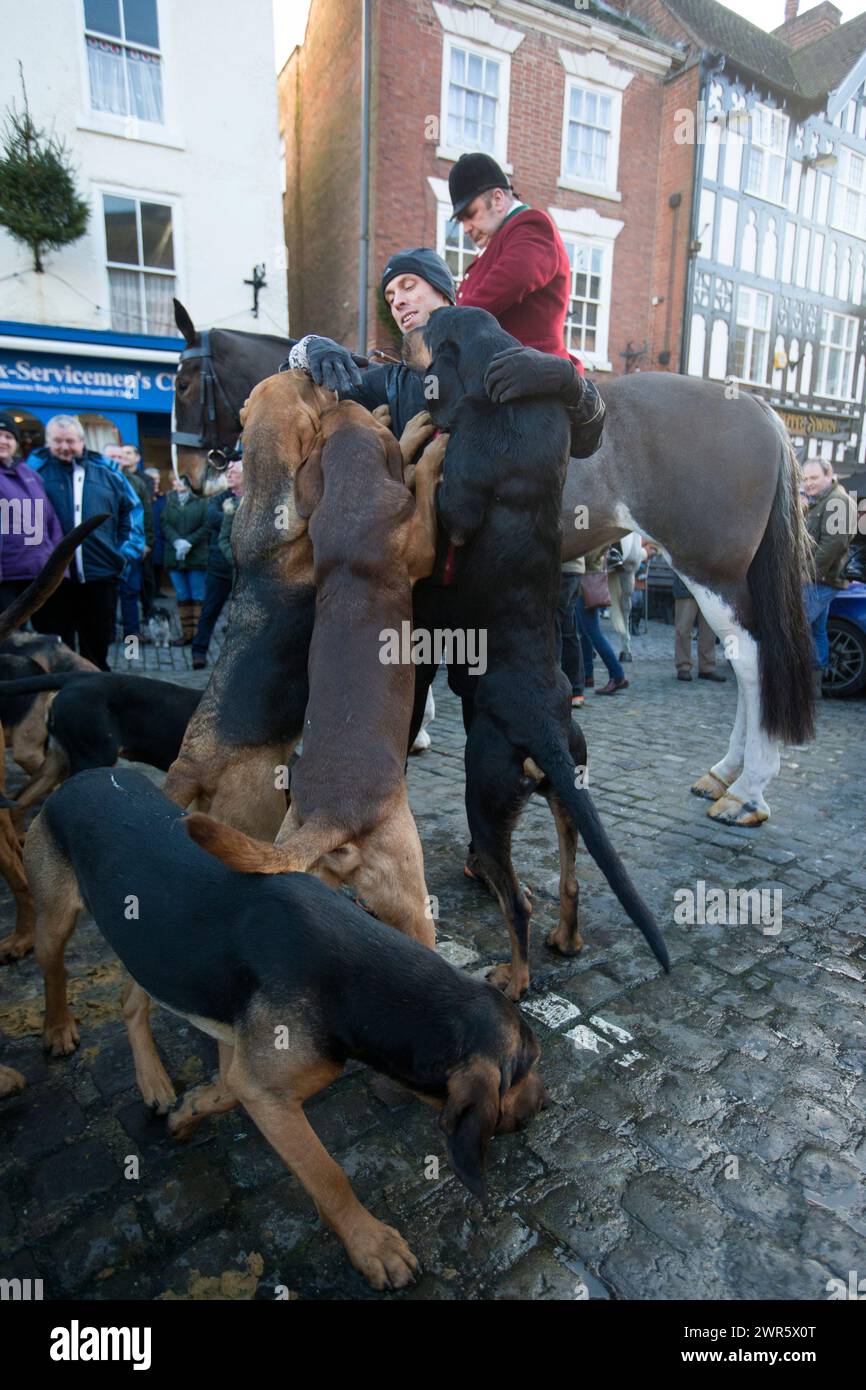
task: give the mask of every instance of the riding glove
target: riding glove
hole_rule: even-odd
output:
[[[306,340],[306,354],[308,366],[313,379],[316,384],[338,393],[350,391],[361,386],[362,380],[361,374],[350,353],[345,347],[326,337],[314,336]]]
[[[571,456],[586,457],[596,451],[601,439],[605,410],[604,403],[592,383],[578,373],[570,359],[559,357],[527,347],[513,347],[496,354],[487,367],[484,382],[488,394],[495,403],[501,404],[529,396],[557,396],[568,409],[571,427]]]

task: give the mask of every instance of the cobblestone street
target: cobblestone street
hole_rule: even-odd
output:
[[[583,953],[571,962],[550,956],[541,940],[557,918],[558,858],[554,826],[544,802],[531,805],[515,837],[514,865],[535,896],[532,987],[522,1004],[542,1043],[542,1069],[553,1103],[523,1134],[494,1139],[489,1158],[490,1200],[486,1213],[450,1171],[434,1112],[413,1098],[397,1101],[359,1064],[307,1106],[312,1125],[374,1213],[403,1232],[424,1270],[409,1299],[827,1299],[830,1280],[866,1276],[866,1020],[863,1007],[866,936],[863,698],[821,702],[815,744],[785,751],[781,775],[768,790],[773,819],[757,831],[716,826],[687,788],[726,748],[735,706],[735,684],[675,681],[672,628],[653,623],[635,643],[630,689],[608,700],[589,693],[580,718],[589,744],[589,785],[610,835],[665,932],[673,967],[666,978],[583,849],[578,856]],[[81,1022],[81,1048],[72,1059],[48,1062],[40,1054],[41,981],[33,956],[2,973],[0,1059],[27,1075],[28,1089],[0,1107],[0,1276],[42,1277],[46,1298],[274,1298],[278,1284],[302,1299],[374,1298],[300,1187],[241,1111],[207,1121],[189,1144],[175,1147],[139,1101],[119,1008],[119,969],[89,919],[83,919],[66,952],[73,1007]],[[466,842],[460,712],[440,675],[431,750],[410,760],[410,791],[425,853],[428,890],[438,900],[439,951],[475,975],[508,955],[507,934],[494,901],[461,873]],[[676,925],[676,892],[700,893],[704,889],[760,889],[781,906],[781,931],[757,923]],[[216,1066],[216,1045],[182,1021],[157,1009],[155,1037],[178,1090],[204,1079]],[[192,673],[187,649],[160,654],[151,648],[133,670],[203,686],[210,672]],[[9,891],[3,886],[2,932],[14,921]]]

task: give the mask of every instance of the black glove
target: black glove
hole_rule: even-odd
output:
[[[559,357],[527,347],[514,347],[503,350],[494,356],[486,370],[484,384],[488,394],[494,402],[499,403],[530,396],[556,396],[569,405],[578,405],[583,393],[583,381],[568,358]]]
[[[311,375],[316,384],[339,393],[346,393],[362,385],[362,378],[359,370],[347,349],[329,338],[316,336],[306,344],[306,353]]]

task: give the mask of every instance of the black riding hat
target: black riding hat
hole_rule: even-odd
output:
[[[449,191],[453,204],[451,217],[455,218],[480,194],[494,188],[511,189],[510,181],[496,161],[489,155],[479,152],[461,155],[451,170],[449,176]]]

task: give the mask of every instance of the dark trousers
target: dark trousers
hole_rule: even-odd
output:
[[[75,649],[77,636],[79,653],[105,671],[110,669],[107,663],[108,648],[114,636],[118,585],[116,580],[92,581],[84,584],[65,579],[48,601],[33,615],[32,624],[37,632],[58,634],[64,643]]]
[[[142,561],[133,559],[127,565],[124,575],[119,584],[119,595],[124,636],[140,634],[141,626],[139,611],[139,600],[142,589]]]
[[[141,565],[141,599],[143,619],[145,623],[152,615],[157,593],[156,578],[152,559],[152,555],[147,555],[142,558]]]
[[[572,694],[582,694],[584,686],[584,668],[581,644],[577,631],[575,607],[581,586],[581,573],[561,573],[559,598],[555,618],[555,635],[557,660],[570,681]]]
[[[206,656],[214,628],[223,608],[231,593],[233,578],[207,571],[205,595],[199,620],[192,644],[192,654]]]

